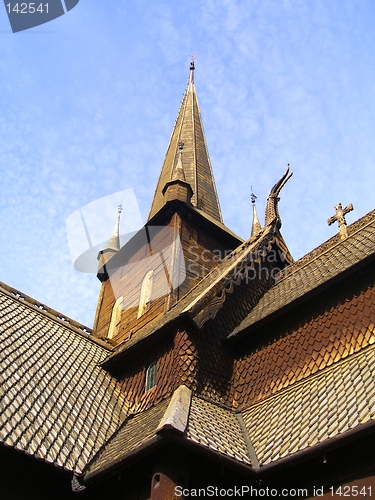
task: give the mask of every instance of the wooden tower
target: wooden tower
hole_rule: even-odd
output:
[[[223,225],[221,212],[205,138],[194,81],[194,62],[191,62],[187,88],[173,130],[153,199],[147,223],[123,248],[113,250],[113,233],[107,248],[100,252],[98,277],[102,284],[93,331],[97,337],[110,340],[116,346],[128,340],[151,319],[164,314],[232,250],[244,241]],[[118,226],[115,230],[118,239]]]

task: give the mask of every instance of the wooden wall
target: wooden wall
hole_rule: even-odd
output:
[[[125,256],[124,260],[103,285],[103,291],[99,299],[96,323],[94,327],[95,336],[107,338],[113,307],[118,297],[123,297],[121,323],[118,334],[112,341],[116,344],[121,343],[147,323],[151,318],[155,318],[166,310],[167,298],[171,291],[169,280],[169,273],[171,269],[173,254],[174,222],[173,218],[168,225],[156,231],[150,231],[150,241],[148,242],[146,236],[141,239],[141,246],[135,249],[133,254],[129,256],[122,248],[116,258],[121,258],[121,251]],[[148,309],[139,319],[137,318],[142,282],[147,272],[152,269],[154,271],[151,301]]]
[[[202,279],[230,251],[215,238],[199,229],[186,219],[182,219],[179,214],[175,213],[164,227],[150,227],[148,231],[150,240],[140,238],[141,244],[131,250],[131,256],[126,251],[126,244],[115,257],[119,263],[109,279],[103,283],[101,293],[99,297],[93,335],[103,338],[107,338],[113,307],[118,297],[124,297],[122,306],[121,323],[117,335],[110,341],[117,345],[127,340],[151,320],[156,318],[164,313]],[[143,315],[138,319],[138,309],[143,278],[150,269],[154,270],[151,299],[149,306]],[[125,259],[120,261],[123,254]]]
[[[157,346],[149,349],[142,354],[142,359],[138,358],[127,364],[122,371],[119,377],[122,385],[122,390],[126,393],[128,400],[132,401],[136,406],[137,410],[144,410],[163,400],[172,394],[179,385],[184,384],[193,389],[195,388],[197,361],[196,348],[191,336],[186,331],[181,330],[170,336]],[[156,382],[156,386],[145,392],[146,371],[148,366],[155,361],[158,363]]]

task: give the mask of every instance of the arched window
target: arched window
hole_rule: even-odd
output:
[[[146,274],[143,279],[141,288],[139,305],[137,318],[140,318],[149,308],[151,297],[154,271],[150,269]]]
[[[108,333],[108,338],[111,339],[115,337],[118,334],[121,322],[121,314],[123,302],[123,298],[121,295],[116,301],[116,302],[113,307],[112,311],[111,320]]]
[[[156,386],[157,372],[157,363],[156,361],[149,365],[146,372],[145,390],[146,392],[152,388]]]

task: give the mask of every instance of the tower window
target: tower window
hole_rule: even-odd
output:
[[[123,298],[121,295],[116,301],[112,310],[111,320],[108,333],[108,338],[111,339],[115,337],[118,333],[120,328],[121,320],[121,314],[123,303]]]
[[[152,388],[156,386],[157,372],[157,362],[155,361],[147,368],[146,375],[145,390],[146,392]]]
[[[141,289],[139,305],[137,318],[140,318],[149,308],[151,297],[154,271],[150,269],[146,274],[143,279]]]

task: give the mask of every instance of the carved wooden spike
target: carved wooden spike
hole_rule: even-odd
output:
[[[278,203],[279,199],[278,196],[281,190],[288,180],[292,177],[293,173],[289,173],[290,167],[288,163],[286,171],[279,181],[275,184],[271,190],[267,200],[265,218],[265,226],[272,224],[275,219],[279,222],[279,228],[281,225],[281,220],[278,211]]]

